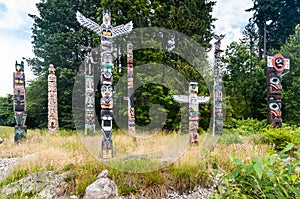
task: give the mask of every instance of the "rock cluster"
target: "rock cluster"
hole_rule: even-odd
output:
[[[17,161],[17,158],[3,158],[1,159],[0,160],[0,182],[5,178],[10,170]]]
[[[60,199],[68,198],[66,195],[67,184],[64,180],[62,174],[55,174],[51,171],[46,171],[48,172],[42,172],[35,174],[30,174],[23,178],[17,181],[11,183],[2,188],[0,191],[2,197],[10,198],[11,196],[15,196],[19,193],[21,192],[22,194],[27,195],[33,193],[37,193],[36,197],[40,198],[49,199],[55,198]]]

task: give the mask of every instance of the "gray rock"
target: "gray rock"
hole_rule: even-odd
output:
[[[113,181],[108,178],[107,179],[108,172],[109,171],[105,170],[98,175],[97,180],[86,188],[84,197],[82,198],[87,199],[117,199],[118,197],[118,192],[117,187],[114,181]]]
[[[4,139],[0,137],[0,143],[1,145],[4,141]]]

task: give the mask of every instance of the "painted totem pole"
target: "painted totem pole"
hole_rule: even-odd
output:
[[[281,120],[282,114],[281,110],[282,104],[281,102],[282,98],[282,83],[281,85],[282,79],[282,75],[285,73],[289,72],[290,67],[290,63],[289,59],[285,58],[280,54],[277,54],[273,56],[267,56],[267,68],[266,72],[267,78],[267,88],[268,110],[268,124],[272,125],[275,128],[281,128],[282,126],[282,118]]]
[[[52,134],[53,133],[57,132],[59,130],[58,121],[58,115],[57,96],[57,86],[55,73],[55,69],[53,65],[51,63],[49,67],[48,84],[48,132]]]
[[[91,58],[91,54],[89,53],[88,57],[87,55],[87,60],[85,63],[85,135],[90,134],[95,134],[95,101],[94,82],[94,66],[92,63]]]
[[[20,65],[19,63],[18,65],[17,60],[15,66],[16,72],[13,73],[13,86],[14,92],[13,90],[14,96],[14,107],[13,105],[14,110],[14,114],[16,122],[16,126],[14,128],[14,141],[17,143],[21,141],[21,139],[26,138],[27,128],[25,124],[27,115],[26,109],[26,105],[25,84],[24,62],[22,60]]]
[[[127,34],[132,30],[133,26],[132,22],[114,27],[111,26],[111,14],[110,10],[103,9],[103,24],[99,25],[93,21],[85,17],[79,12],[77,12],[77,19],[80,24],[85,27],[93,31],[98,34],[101,39],[101,75],[100,79],[101,91],[102,98],[101,99],[101,132],[102,136],[101,149],[101,156],[103,159],[103,152],[106,151],[107,153],[111,152],[111,156],[113,156],[112,124],[113,116],[113,110],[112,112],[113,105],[113,101],[112,97],[113,93],[113,85],[112,87],[113,80],[112,71],[114,67],[112,59],[112,50],[113,52],[112,42],[113,38],[123,34]]]
[[[128,87],[128,99],[127,97],[128,103],[128,131],[131,135],[135,134],[135,120],[134,101],[134,97],[133,78],[134,80],[133,73],[133,44],[131,40],[127,41],[127,69]]]
[[[222,134],[223,126],[223,118],[222,99],[222,77],[223,73],[222,68],[221,58],[220,54],[224,51],[220,49],[221,45],[221,41],[225,36],[226,35],[221,35],[219,36],[215,34],[212,36],[217,40],[214,44],[215,49],[214,52],[214,81],[213,90],[214,94],[213,109],[214,107],[213,114],[213,135],[220,135]]]
[[[208,97],[201,96],[197,96],[198,92],[198,84],[196,81],[192,81],[189,85],[189,94],[188,96],[184,95],[174,95],[172,96],[174,100],[180,103],[189,103],[189,140],[190,144],[198,144],[198,129],[199,123],[198,125],[199,115],[199,104],[208,102],[210,98]]]

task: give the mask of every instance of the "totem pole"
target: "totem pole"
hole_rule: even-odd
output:
[[[87,60],[85,63],[85,135],[90,134],[95,134],[95,102],[94,83],[94,65],[92,64],[91,57],[91,53],[89,53],[88,57],[87,55]]]
[[[222,99],[222,77],[223,73],[222,68],[221,58],[220,54],[224,51],[220,49],[221,44],[221,40],[225,37],[225,35],[221,35],[219,36],[215,34],[212,36],[217,40],[214,44],[215,49],[214,52],[214,79],[213,90],[214,94],[213,109],[213,135],[220,135],[222,134],[223,126],[223,118]]]
[[[48,132],[52,134],[53,133],[57,132],[59,130],[58,123],[58,116],[57,97],[57,86],[55,73],[55,69],[53,65],[51,63],[49,67],[48,84]]]
[[[113,110],[112,112],[113,105],[113,101],[112,97],[113,93],[113,85],[112,87],[113,79],[112,72],[113,68],[112,53],[113,49],[112,44],[112,39],[120,35],[128,33],[132,30],[133,26],[132,22],[114,27],[111,26],[111,14],[110,10],[103,9],[103,24],[99,25],[93,21],[85,17],[79,12],[77,12],[77,19],[80,24],[85,27],[95,32],[100,36],[101,40],[101,75],[100,79],[101,91],[102,98],[101,99],[101,132],[102,136],[101,149],[101,157],[104,158],[103,152],[106,151],[106,153],[111,152],[111,156],[113,157],[112,122],[113,118]]]
[[[128,131],[131,135],[135,134],[135,119],[134,102],[134,98],[133,79],[133,44],[131,40],[127,41],[127,69],[128,87],[128,99],[127,97],[128,103]]]
[[[282,89],[282,85],[281,83],[283,74],[288,73],[290,68],[290,63],[289,59],[285,58],[280,54],[277,54],[273,56],[267,56],[267,68],[266,72],[267,78],[267,88],[268,110],[268,124],[272,125],[275,128],[281,128],[282,126],[282,118],[281,120],[282,114],[281,109],[282,105],[281,101],[282,99],[282,95],[281,91]]]
[[[198,92],[198,84],[196,81],[192,81],[189,85],[189,94],[188,96],[184,95],[174,95],[172,96],[175,101],[181,103],[189,103],[189,140],[190,144],[198,144],[198,132],[199,108],[199,104],[208,102],[210,98],[211,97],[197,96]]]
[[[14,110],[14,114],[16,122],[16,126],[14,128],[14,141],[17,143],[21,141],[21,139],[26,138],[27,128],[27,126],[25,125],[27,113],[26,110],[26,105],[25,84],[24,61],[21,61],[21,64],[18,64],[16,60],[15,68],[17,70],[13,74],[14,102],[14,107],[13,105]]]

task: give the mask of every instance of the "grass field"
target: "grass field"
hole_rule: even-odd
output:
[[[115,180],[118,186],[120,196],[130,193],[136,193],[141,190],[146,193],[148,189],[153,191],[153,186],[160,186],[162,190],[170,186],[176,187],[180,190],[180,186],[184,185],[184,190],[191,189],[195,186],[201,185],[206,186],[210,185],[214,169],[219,169],[225,171],[230,171],[233,167],[230,161],[229,154],[233,154],[245,162],[250,162],[253,157],[258,156],[262,156],[267,153],[270,149],[269,145],[254,143],[251,136],[244,136],[242,139],[229,137],[229,138],[224,137],[225,142],[216,144],[211,144],[216,142],[206,135],[200,135],[200,142],[198,146],[188,146],[188,135],[179,135],[173,132],[159,132],[150,135],[146,133],[137,137],[128,136],[128,134],[116,131],[113,135],[115,147],[115,157],[111,160],[102,161],[99,159],[100,149],[100,135],[86,137],[78,135],[75,132],[62,130],[53,135],[48,135],[45,130],[28,130],[27,139],[18,145],[13,142],[13,128],[9,127],[0,127],[0,137],[4,138],[5,142],[0,145],[0,158],[23,157],[23,161],[21,161],[15,166],[10,175],[16,175],[15,179],[24,177],[17,172],[21,170],[25,173],[33,173],[48,170],[52,170],[57,173],[62,173],[68,171],[70,174],[70,191],[78,195],[82,195],[86,187],[104,168],[110,170],[109,177]],[[4,181],[1,185],[9,183],[8,181]],[[226,140],[232,139],[231,143],[226,142]]]

